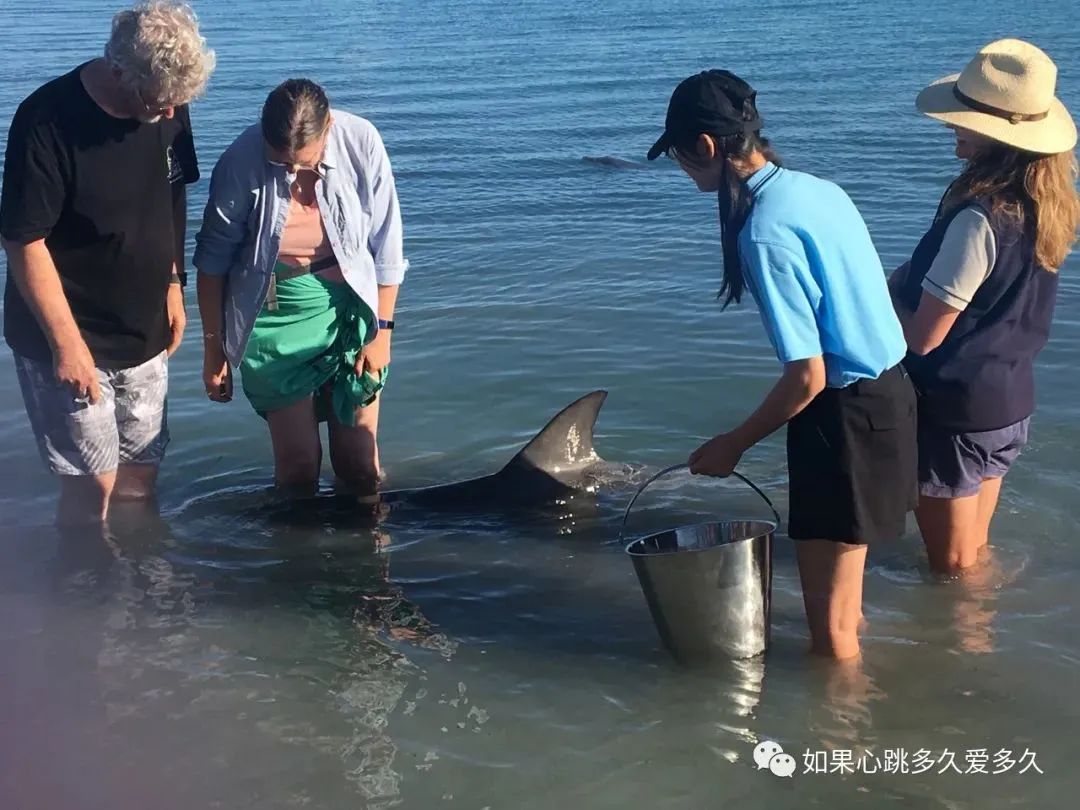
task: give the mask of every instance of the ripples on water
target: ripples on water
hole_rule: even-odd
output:
[[[394,486],[427,483],[495,470],[561,406],[596,387],[612,392],[599,424],[597,450],[625,464],[599,491],[538,512],[449,517],[396,509],[377,531],[329,502],[297,512],[268,494],[269,444],[244,402],[213,410],[202,398],[194,339],[173,363],[172,444],[162,483],[162,518],[122,511],[107,537],[58,537],[48,528],[51,483],[39,469],[6,356],[0,396],[1,615],[0,796],[3,807],[551,807],[876,806],[891,798],[915,807],[1057,806],[1080,786],[1068,755],[1078,718],[1075,571],[1077,394],[1074,369],[1080,326],[1076,259],[1066,265],[1054,338],[1041,363],[1042,401],[1032,444],[1004,494],[993,564],[964,585],[931,582],[914,538],[873,552],[867,578],[865,664],[841,670],[807,660],[800,597],[789,543],[777,541],[773,650],[766,662],[742,662],[709,674],[680,672],[662,653],[630,568],[613,541],[624,503],[646,470],[673,462],[749,408],[776,372],[756,316],[748,307],[721,314],[714,300],[720,257],[714,205],[664,160],[632,172],[582,160],[588,156],[640,161],[658,132],[673,83],[704,66],[732,66],[754,81],[770,133],[789,164],[837,179],[859,203],[887,266],[905,259],[955,167],[947,132],[913,114],[913,95],[926,82],[957,68],[986,40],[1009,33],[1035,39],[1059,61],[1065,102],[1080,110],[1080,32],[1074,3],[787,2],[654,4],[641,2],[284,3],[196,3],[220,62],[209,94],[192,112],[205,177],[219,151],[256,116],[264,94],[284,76],[308,74],[326,84],[336,104],[370,117],[380,127],[395,162],[413,271],[404,292],[382,443]],[[113,5],[95,0],[44,5],[5,0],[0,43],[0,118],[37,84],[98,53]],[[1045,776],[772,776],[754,771],[751,750],[765,736],[794,752],[823,749],[1035,749]],[[672,479],[644,498],[632,524],[640,533],[715,514],[758,514],[759,504],[733,486]],[[784,504],[783,446],[776,440],[747,457],[745,471]],[[193,190],[192,234],[205,197],[206,180]]]

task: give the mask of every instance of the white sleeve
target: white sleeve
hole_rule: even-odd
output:
[[[374,168],[372,176],[372,229],[368,239],[369,249],[373,257],[377,282],[381,286],[396,286],[403,282],[409,263],[404,256],[402,220],[393,172],[388,155],[381,137],[376,129],[372,126],[368,154]]]
[[[962,311],[968,307],[978,289],[989,275],[996,261],[996,239],[986,215],[978,208],[968,207],[955,216],[946,230],[940,249],[922,283],[922,289],[954,309]]]

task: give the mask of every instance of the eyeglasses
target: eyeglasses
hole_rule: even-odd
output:
[[[267,162],[272,165],[285,168],[289,172],[294,173],[305,170],[313,172],[322,177],[322,162],[326,147],[326,133],[325,129],[319,140],[303,147],[299,152],[305,152],[307,160],[301,161],[298,154],[287,154],[280,150],[276,150],[268,144],[264,142]],[[316,152],[316,146],[318,151],[316,158],[312,153]]]
[[[147,112],[157,116],[164,115],[166,111],[174,108],[179,105],[173,102],[166,102],[156,101],[152,103],[148,102],[140,89],[135,88],[134,93],[139,103]]]
[[[296,174],[302,171],[309,171],[314,173],[321,178],[322,176],[321,160],[311,165],[295,163],[272,159],[267,156],[267,162],[271,165],[276,167],[283,168],[289,173]]]

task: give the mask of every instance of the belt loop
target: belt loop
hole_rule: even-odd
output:
[[[276,292],[276,272],[271,272],[270,284],[267,296],[266,305],[268,311],[277,311],[278,307],[278,304]]]

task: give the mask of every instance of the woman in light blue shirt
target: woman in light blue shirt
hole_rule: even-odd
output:
[[[671,96],[664,132],[647,156],[652,160],[666,151],[704,192],[718,193],[724,261],[722,295],[726,303],[738,302],[747,288],[757,302],[768,336],[785,371],[756,411],[735,428],[706,442],[689,457],[691,473],[730,476],[745,452],[786,424],[790,487],[789,536],[795,541],[813,652],[846,659],[859,653],[863,574],[868,543],[896,538],[904,532],[907,512],[916,504],[915,395],[901,364],[906,348],[901,328],[892,308],[883,269],[863,220],[847,195],[836,184],[782,167],[762,136],[754,89],[729,71],[711,70],[684,80]]]
[[[403,256],[401,219],[391,166],[379,134],[372,123],[331,107],[323,89],[307,79],[294,79],[282,84],[267,97],[260,122],[243,132],[217,162],[194,258],[198,273],[199,306],[204,327],[204,382],[209,399],[227,403],[232,397],[233,369],[239,369],[244,391],[255,410],[268,421],[274,451],[276,484],[293,491],[312,492],[318,487],[322,453],[318,422],[328,421],[331,463],[339,486],[360,495],[374,495],[379,477],[377,438],[379,392],[385,386],[397,294],[408,265]]]

